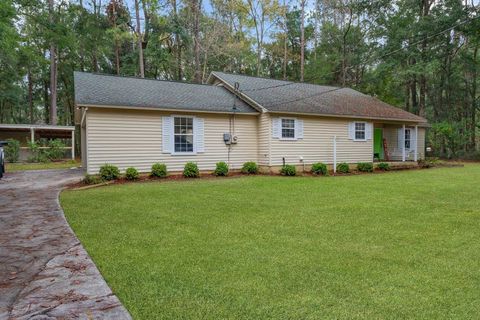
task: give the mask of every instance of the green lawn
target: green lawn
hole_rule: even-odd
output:
[[[32,170],[55,169],[62,169],[76,167],[80,166],[79,162],[72,160],[66,161],[53,162],[41,163],[6,163],[6,172],[11,172],[28,170]]]
[[[466,165],[466,168],[448,168],[341,177],[300,177],[294,178],[261,176],[237,178],[128,184],[62,193],[61,200],[68,220],[113,290],[136,319],[477,319],[480,315],[480,165]]]

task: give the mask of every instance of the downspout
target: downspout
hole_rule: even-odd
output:
[[[86,114],[88,110],[88,107],[83,107],[82,110],[82,117],[80,123],[80,140],[82,144],[82,129],[85,128],[85,139],[84,143],[85,143],[84,149],[85,153],[84,156],[82,153],[82,159],[84,158],[85,159],[85,163],[84,164],[82,160],[82,165],[83,167],[85,164],[85,169],[88,174],[88,168],[89,164],[88,157],[88,130],[86,122]]]
[[[80,124],[81,128],[83,127],[84,121],[86,117],[86,113],[88,109],[88,107],[83,107],[82,110],[82,116]]]

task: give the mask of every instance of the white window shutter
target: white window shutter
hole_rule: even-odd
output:
[[[366,140],[371,140],[372,138],[372,134],[373,128],[371,127],[373,127],[372,123],[366,123],[365,127],[366,133]]]
[[[194,129],[193,127],[194,133],[194,151],[199,153],[203,153],[205,148],[204,145],[204,119],[195,117],[194,120]]]
[[[281,127],[280,118],[272,118],[272,137],[275,138],[280,138],[281,134],[281,130],[280,125]]]
[[[355,122],[350,122],[348,125],[348,131],[349,139],[351,140],[355,140]]]
[[[168,116],[164,116],[163,118],[162,116],[162,152],[165,153],[172,153],[173,151],[173,118]]]
[[[295,138],[298,139],[303,139],[303,133],[304,129],[303,120],[296,119],[295,122]]]
[[[410,139],[411,137],[410,148],[411,150],[415,150],[416,152],[417,146],[417,138],[415,132],[415,130],[414,129],[410,129]]]
[[[401,150],[402,150],[403,147],[405,142],[404,141],[404,132],[403,128],[399,128],[398,131],[398,135],[397,133],[398,139],[397,143],[398,145],[398,149]]]

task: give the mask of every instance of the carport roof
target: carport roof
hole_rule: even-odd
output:
[[[71,138],[71,132],[76,131],[74,126],[35,125],[36,124],[0,124],[0,132],[29,132],[33,131],[42,137],[47,138]]]

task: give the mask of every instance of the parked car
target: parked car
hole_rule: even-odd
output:
[[[2,178],[5,171],[5,160],[4,151],[3,147],[8,144],[6,141],[0,141],[0,179]]]

